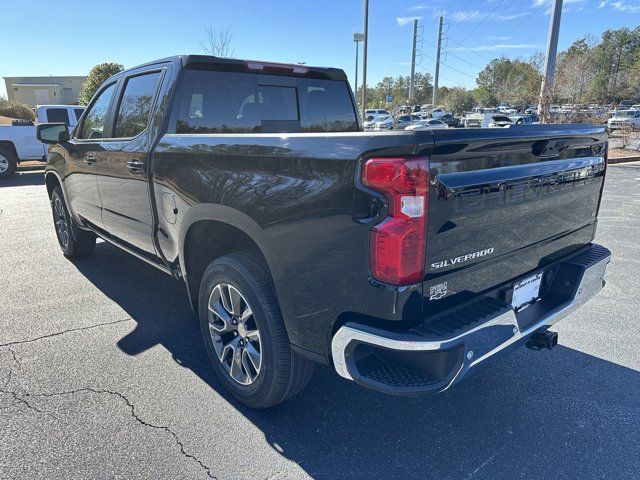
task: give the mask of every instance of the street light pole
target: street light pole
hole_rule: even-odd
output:
[[[362,118],[364,122],[365,116],[366,104],[367,100],[366,95],[366,79],[367,69],[368,37],[368,20],[369,0],[364,0],[364,35],[363,58],[363,76],[362,99]]]
[[[563,0],[554,0],[552,8],[549,32],[547,42],[547,49],[544,68],[544,76],[542,81],[538,109],[538,114],[540,115],[542,123],[548,123],[550,114],[549,110],[554,79],[556,57]]]
[[[418,20],[416,19],[414,20],[412,52],[411,69],[409,89],[408,98],[410,104],[412,100],[414,95],[414,88],[415,68],[416,48],[417,38]]]
[[[438,98],[440,61],[441,47],[442,33],[443,17],[440,15],[439,20],[438,37],[437,46],[436,59],[434,79],[434,83],[432,101],[433,107],[437,109]]]
[[[357,99],[358,79],[358,64],[359,46],[358,44],[364,40],[364,34],[360,33],[354,33],[353,37],[355,45],[355,74],[354,89],[354,93]]]

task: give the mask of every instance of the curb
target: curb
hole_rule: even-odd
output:
[[[628,157],[618,158],[613,159],[611,158],[607,159],[607,164],[616,164],[621,163],[636,162],[640,161],[640,156],[636,156],[632,157]]]

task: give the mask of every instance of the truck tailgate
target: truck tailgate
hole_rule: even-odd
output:
[[[481,292],[534,271],[590,243],[595,233],[597,211],[605,172],[606,135],[603,128],[583,125],[559,125],[467,130],[463,136],[459,130],[434,131],[435,147],[430,159],[430,182],[424,295],[428,312],[436,312],[450,303],[472,298]]]

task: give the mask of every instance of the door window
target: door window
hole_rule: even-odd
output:
[[[76,117],[77,121],[79,121],[84,111],[84,108],[74,108],[74,110]]]
[[[78,138],[81,139],[98,139],[102,138],[108,112],[110,101],[115,89],[115,82],[102,91],[91,106],[89,108],[84,118]]]
[[[154,72],[129,78],[126,82],[124,90],[118,106],[114,135],[115,138],[134,137],[143,131],[147,126],[151,109],[157,86],[160,76],[160,72]]]

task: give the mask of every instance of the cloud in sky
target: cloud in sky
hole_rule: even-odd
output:
[[[477,10],[469,10],[465,11],[460,11],[452,14],[451,18],[456,22],[473,22],[477,21],[482,20],[489,17],[493,20],[500,21],[506,21],[522,17],[529,14],[526,12],[507,14],[485,13]]]
[[[533,0],[532,7],[536,7],[549,6],[552,4],[552,0]],[[563,0],[563,5],[569,4],[582,3],[583,3],[587,0]]]
[[[415,20],[421,20],[424,18],[421,16],[412,16],[410,17],[398,17],[396,18],[398,26],[403,26],[407,25],[411,23]]]
[[[597,8],[604,8],[608,6],[616,10],[623,12],[640,13],[640,4],[631,4],[625,1],[617,0],[618,1],[601,0]]]
[[[542,45],[530,44],[494,44],[490,45],[485,45],[470,47],[462,47],[448,48],[449,51],[494,51],[514,49],[527,49],[542,48]]]

